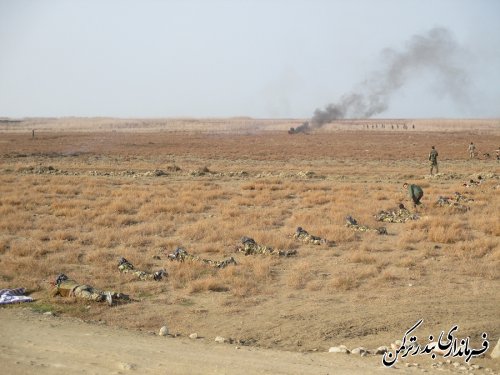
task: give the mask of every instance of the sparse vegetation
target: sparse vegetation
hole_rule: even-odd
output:
[[[432,304],[436,287],[442,314],[450,313],[464,329],[478,327],[470,322],[482,300],[500,299],[497,291],[500,280],[499,164],[492,160],[467,161],[466,148],[471,136],[468,132],[403,132],[347,130],[345,123],[325,127],[321,133],[289,135],[283,130],[294,125],[287,121],[264,122],[262,133],[244,132],[251,119],[219,122],[205,133],[207,122],[153,121],[148,131],[139,132],[128,122],[116,120],[116,132],[96,131],[85,120],[42,121],[36,139],[31,140],[31,131],[5,131],[0,160],[0,288],[23,286],[33,291],[37,312],[52,311],[92,319],[97,317],[129,327],[156,330],[153,325],[169,317],[179,332],[197,331],[205,335],[259,337],[261,345],[273,345],[269,327],[287,325],[290,336],[282,335],[278,346],[294,350],[298,337],[304,344],[300,350],[329,345],[318,335],[307,338],[310,328],[331,325],[346,327],[362,324],[367,313],[382,328],[390,324],[385,319],[404,303],[417,305],[418,314],[435,316]],[[129,294],[138,301],[116,309],[92,308],[49,297],[49,281],[62,271],[81,282]],[[374,213],[404,203],[411,206],[401,185],[407,179],[424,187],[423,207],[416,209],[421,219],[404,223],[381,223],[374,220]],[[467,191],[473,199],[467,212],[455,212],[433,205],[438,196],[466,192],[462,182],[481,173],[485,183]],[[118,273],[116,265],[122,255],[141,270],[167,269],[169,277],[160,283],[139,281]],[[297,250],[297,257],[245,255],[234,251],[242,236],[253,237],[258,243],[281,250]],[[182,263],[168,260],[167,255],[179,246],[202,258],[220,260],[233,256],[239,265],[218,269],[193,260]],[[477,147],[492,150],[500,144],[498,130],[484,122],[484,130],[473,137]],[[439,168],[443,174],[429,179],[426,156],[431,140],[447,163]],[[291,238],[298,225],[310,233],[335,242],[335,246],[306,244]],[[389,235],[355,232],[344,226],[347,214],[371,228],[386,226]],[[484,328],[493,338],[499,335],[496,311],[489,311],[489,301],[481,315],[492,322]],[[385,336],[368,338],[380,345],[389,337],[399,339],[403,323]],[[474,285],[474,308],[466,297],[468,285]],[[459,287],[442,276],[446,271],[462,281]],[[420,120],[416,128],[440,126],[437,122],[425,124]],[[452,307],[442,307],[444,297],[453,302]],[[332,310],[339,321],[331,322]],[[147,173],[159,169],[167,174]],[[465,145],[457,151],[456,143]]]

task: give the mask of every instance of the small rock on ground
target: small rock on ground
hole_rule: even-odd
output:
[[[346,346],[342,345],[334,347],[330,347],[329,352],[332,353],[346,353],[346,354],[350,353]]]
[[[159,331],[159,335],[162,336],[167,336],[169,333],[168,328],[166,326],[162,326]]]

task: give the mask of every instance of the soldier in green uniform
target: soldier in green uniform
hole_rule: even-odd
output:
[[[435,167],[436,173],[438,173],[438,163],[437,161],[438,153],[434,146],[432,146],[429,154],[430,168],[430,174],[433,175],[433,171]]]
[[[293,235],[293,238],[300,240],[303,242],[317,245],[324,244],[331,246],[333,246],[332,242],[317,236],[312,235],[310,234],[305,230],[301,227],[298,227]]]
[[[51,293],[52,296],[72,297],[101,302],[105,301],[111,306],[114,304],[114,300],[130,301],[128,296],[124,294],[107,291],[102,291],[93,287],[88,285],[80,284],[74,280],[70,279],[64,274],[59,274],[54,283],[54,287]]]
[[[362,232],[375,232],[381,235],[386,235],[388,234],[386,228],[384,227],[375,228],[371,228],[367,226],[358,224],[357,220],[352,217],[350,215],[345,218],[346,220],[346,227],[347,227],[355,231]]]
[[[403,185],[404,189],[408,188],[409,195],[413,202],[415,208],[417,207],[416,206],[421,204],[420,200],[423,196],[423,191],[421,187],[417,185],[411,184],[406,183],[406,181]]]
[[[277,250],[267,246],[257,244],[255,240],[252,238],[245,236],[241,238],[241,244],[236,246],[236,251],[244,253],[246,255],[254,255],[259,254],[268,255],[289,257],[297,254],[296,250],[286,250],[288,251],[281,250]]]
[[[236,261],[233,257],[220,261],[216,261],[209,259],[204,259],[194,255],[189,254],[185,249],[178,247],[174,252],[168,255],[168,258],[173,261],[174,260],[182,262],[187,261],[185,260],[192,261],[198,261],[217,268],[224,268],[232,264],[237,265]]]
[[[413,214],[401,203],[398,208],[386,210],[382,210],[375,215],[375,219],[378,221],[388,222],[395,223],[403,223],[410,220],[416,220],[419,218],[417,214]]]
[[[132,264],[124,258],[122,256],[119,260],[118,268],[120,272],[125,273],[130,273],[132,274],[141,280],[151,280],[160,281],[162,278],[167,276],[166,270],[162,269],[153,273],[146,272],[144,271],[136,270]]]

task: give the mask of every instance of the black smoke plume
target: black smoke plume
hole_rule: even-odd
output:
[[[422,35],[415,35],[411,37],[402,51],[398,51],[391,49],[382,50],[382,58],[386,61],[385,68],[381,71],[372,73],[367,80],[361,83],[359,89],[342,96],[338,102],[329,104],[323,109],[316,109],[311,120],[311,127],[318,127],[336,120],[346,118],[367,118],[381,113],[388,109],[391,96],[409,80],[416,77],[423,70],[430,70],[436,73],[436,82],[441,93],[449,95],[455,102],[462,104],[467,100],[466,89],[468,82],[466,73],[460,66],[461,61],[459,57],[460,48],[449,31],[443,28],[434,28]]]

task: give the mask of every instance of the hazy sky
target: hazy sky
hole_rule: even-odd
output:
[[[500,0],[162,0],[0,0],[0,116],[19,117],[32,116],[197,117],[224,117],[235,116],[303,118],[311,117],[315,111],[363,89],[365,83],[384,76],[395,64],[394,54],[411,65],[414,61],[408,47],[434,29],[444,30],[453,48],[440,48],[441,54],[427,54],[425,64],[406,67],[400,83],[384,96],[388,108],[375,117],[500,117]],[[441,77],[444,68],[448,74]]]

